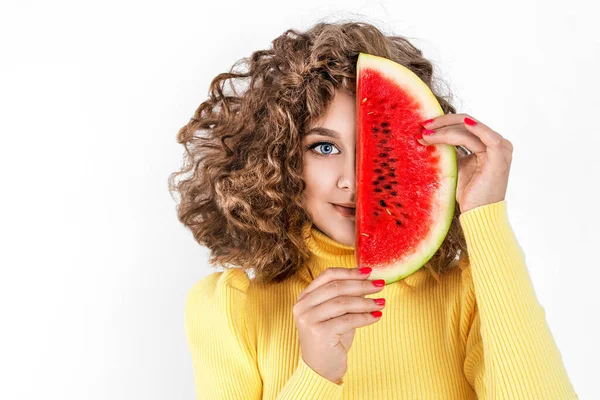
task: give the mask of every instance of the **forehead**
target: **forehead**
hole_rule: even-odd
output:
[[[306,136],[313,135],[320,135],[340,139],[346,136],[354,136],[356,128],[356,110],[355,97],[343,91],[335,91],[337,92],[325,111],[324,115],[309,126]]]

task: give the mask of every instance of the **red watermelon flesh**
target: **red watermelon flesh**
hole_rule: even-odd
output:
[[[423,128],[421,122],[427,119],[443,115],[443,111],[430,89],[409,69],[388,59],[361,53],[357,63],[357,141],[356,260],[359,267],[370,266],[373,270],[369,279],[384,279],[388,284],[407,277],[423,266],[438,250],[447,234],[454,214],[457,178],[457,165],[455,148],[451,145],[443,144],[424,146],[417,142]]]

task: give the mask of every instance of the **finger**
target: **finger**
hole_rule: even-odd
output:
[[[354,329],[369,325],[380,320],[381,316],[376,317],[370,312],[363,313],[349,313],[320,323],[318,326],[326,332],[332,332],[335,334],[341,335]]]
[[[511,143],[501,135],[482,123],[467,114],[447,114],[438,117],[432,118],[432,122],[423,125],[426,129],[435,130],[450,124],[462,123],[463,127],[478,138],[480,142],[484,144],[489,161],[494,165],[505,164],[511,160],[513,148]],[[467,118],[472,121],[474,125],[467,123]],[[430,141],[419,141],[419,143],[424,144]],[[472,152],[478,152],[468,147]]]
[[[463,124],[457,124],[455,125],[445,126],[435,130],[433,134],[429,135],[424,133],[421,139],[418,139],[418,142],[424,145],[447,144],[464,146],[473,153],[486,152],[486,146],[480,139],[465,128]]]
[[[472,119],[469,115],[465,114],[446,114],[431,118],[431,122],[421,125],[427,129],[431,129],[433,130],[438,129],[444,126],[455,125],[461,125],[464,123],[464,119],[468,117]]]
[[[435,130],[445,126],[456,125],[461,125],[465,127],[482,141],[487,147],[499,145],[501,144],[502,136],[478,120],[467,114],[462,113],[460,114],[447,114],[432,118],[432,122],[423,125],[426,129]],[[476,124],[473,125],[467,124],[468,120],[470,120]],[[475,127],[475,129],[469,129]]]
[[[440,128],[444,126],[458,124],[462,123],[463,120],[466,115],[462,116],[464,114],[446,114],[438,116],[426,120],[421,123],[424,128],[434,130]]]
[[[339,296],[311,308],[304,317],[309,324],[320,323],[339,316],[350,313],[361,313],[370,312],[383,309],[386,306],[376,304],[374,300],[369,298],[368,299],[352,296]]]
[[[304,298],[299,308],[302,310],[318,306],[340,296],[347,296],[362,297],[368,294],[380,292],[385,286],[375,286],[374,281],[368,280],[334,280],[318,287],[306,296],[309,298]]]
[[[371,274],[361,274],[360,269],[356,268],[330,267],[332,268],[327,268],[324,272],[319,275],[301,292],[297,300],[298,302],[308,294],[317,288],[325,284],[334,280],[343,279],[365,279]]]
[[[509,142],[504,137],[484,124],[476,120],[469,116],[465,116],[464,125],[467,130],[475,136],[479,138],[482,143],[486,146],[486,151],[488,159],[492,165],[506,164],[505,153],[506,151],[505,142]],[[467,123],[470,119],[471,123]]]

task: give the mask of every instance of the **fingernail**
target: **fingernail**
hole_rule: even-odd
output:
[[[372,281],[373,285],[377,287],[383,287],[385,284],[385,280],[381,279],[377,280]]]
[[[359,270],[362,275],[367,275],[371,273],[372,272],[372,268],[368,267],[362,267],[364,268],[360,268]]]
[[[464,120],[464,122],[468,125],[472,126],[476,125],[476,121],[473,120],[467,117]]]
[[[427,120],[422,122],[422,125],[425,125],[433,122],[435,120],[433,119],[429,119]]]
[[[374,299],[374,302],[378,305],[385,305],[385,298],[378,298]]]
[[[380,311],[375,311],[370,313],[374,316],[372,317],[378,318],[382,316],[382,312]]]
[[[436,132],[435,130],[423,129],[422,132],[425,135],[432,135]]]

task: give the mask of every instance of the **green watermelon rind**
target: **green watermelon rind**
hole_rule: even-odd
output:
[[[438,222],[431,230],[432,234],[426,240],[421,242],[419,247],[409,254],[404,259],[395,261],[389,265],[374,265],[368,280],[383,279],[388,284],[401,280],[413,274],[423,267],[433,256],[440,247],[448,233],[454,215],[456,200],[457,174],[458,176],[455,146],[446,144],[435,144],[440,154],[440,162],[448,173],[441,181],[443,190],[438,191],[437,201],[439,217]],[[357,63],[357,79],[364,68],[372,68],[392,80],[397,82],[403,87],[403,91],[410,93],[421,104],[422,116],[423,120],[437,117],[444,114],[443,110],[429,87],[411,70],[389,59],[360,52]],[[357,240],[359,234],[357,229]]]

